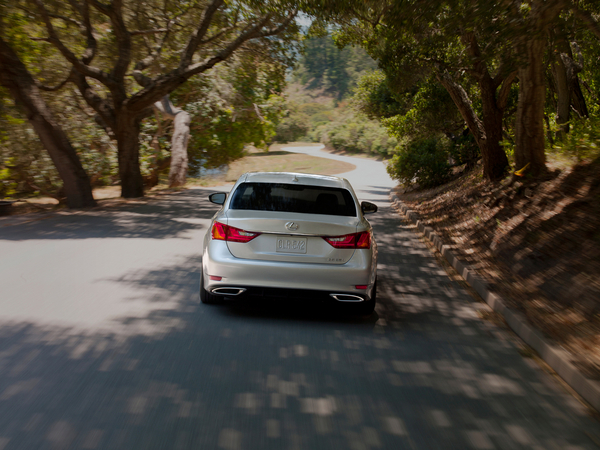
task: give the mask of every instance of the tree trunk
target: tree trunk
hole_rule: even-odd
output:
[[[190,126],[191,118],[189,114],[183,110],[175,107],[170,100],[169,95],[162,97],[161,101],[155,103],[154,106],[165,117],[174,121],[174,128],[171,147],[171,164],[169,176],[169,183],[171,187],[183,186],[186,181],[188,165],[188,158],[187,149],[190,133]]]
[[[557,134],[556,138],[562,139],[565,133],[569,132],[569,127],[568,123],[570,114],[571,96],[571,91],[569,88],[569,82],[567,76],[567,71],[563,59],[560,55],[555,52],[552,59],[552,70],[556,91],[557,98],[556,119],[557,124],[560,125],[561,130]]]
[[[503,178],[509,165],[507,156],[504,150],[500,144],[503,138],[503,126],[502,122],[504,110],[498,106],[496,91],[496,87],[491,77],[487,74],[479,79],[479,85],[482,99],[483,115],[483,120],[486,136],[486,153],[482,152],[484,176],[493,181],[499,180]]]
[[[516,137],[515,160],[516,169],[520,170],[527,166],[527,171],[535,176],[542,174],[546,171],[545,140],[543,111],[544,113],[545,91],[543,59],[546,42],[544,38],[539,37],[531,40],[527,43],[527,58],[528,64],[518,70],[519,82],[519,93],[515,131]]]
[[[140,171],[139,154],[139,140],[141,117],[127,112],[117,114],[115,135],[117,140],[119,171],[121,183],[121,196],[125,198],[132,198],[143,197],[144,193],[144,182]]]
[[[63,182],[64,191],[67,198],[67,207],[72,208],[92,207],[96,205],[92,192],[90,181],[75,151],[61,127],[57,123],[35,84],[33,78],[19,58],[5,41],[0,38],[0,83],[8,89],[17,104],[23,108],[30,122],[50,156]]]
[[[169,176],[170,187],[183,186],[186,181],[188,162],[187,148],[190,134],[190,123],[191,119],[189,114],[182,110],[175,115],[171,149],[171,166]]]
[[[499,75],[494,80],[490,74],[488,68],[482,56],[475,33],[471,31],[462,33],[461,39],[466,47],[472,59],[473,67],[480,90],[483,110],[483,125],[485,132],[485,148],[481,148],[484,176],[493,181],[503,179],[508,165],[508,159],[500,143],[503,138],[503,126],[502,122],[506,98],[515,75],[510,73],[507,78]],[[499,95],[497,91],[498,85],[502,86]]]
[[[571,117],[571,107],[581,117],[586,117],[589,115],[585,99],[582,92],[577,74],[583,69],[583,57],[576,43],[572,43],[577,54],[578,61],[576,63],[571,46],[566,37],[563,30],[560,28],[550,35],[556,36],[552,61],[552,72],[556,90],[557,98],[557,116],[556,121],[561,126],[561,130],[557,134],[557,138],[562,139],[569,130],[569,121]]]
[[[544,70],[544,55],[547,39],[546,33],[549,24],[557,17],[564,5],[564,0],[552,0],[544,1],[540,0],[532,2],[532,7],[529,16],[529,33],[522,45],[522,51],[526,64],[518,69],[519,87],[519,93],[515,131],[516,144],[515,153],[515,163],[517,171],[527,167],[526,171],[534,176],[541,175],[547,171],[546,164],[544,122],[545,87]]]
[[[502,154],[506,160],[506,156],[499,143],[502,137],[502,115],[497,116],[491,114],[487,116],[490,127],[499,126],[499,130],[493,130],[492,135],[496,140],[497,148],[490,149],[491,142],[487,133],[487,129],[474,111],[468,95],[461,85],[455,82],[446,72],[436,74],[437,79],[443,85],[450,95],[474,137],[482,155],[484,170],[484,176],[491,180],[497,180],[502,177],[509,161],[502,163]],[[497,151],[499,148],[501,156]]]
[[[569,83],[571,100],[571,104],[580,117],[588,117],[589,113],[586,101],[582,91],[578,76],[578,73],[583,70],[584,62],[583,56],[576,42],[572,42],[572,46],[576,52],[578,61],[576,62],[570,46],[569,47],[570,58],[568,58],[569,70],[566,72],[570,75]]]

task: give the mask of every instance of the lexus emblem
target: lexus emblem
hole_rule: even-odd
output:
[[[297,223],[293,222],[289,222],[285,224],[286,229],[290,231],[296,231],[298,228],[299,227]]]

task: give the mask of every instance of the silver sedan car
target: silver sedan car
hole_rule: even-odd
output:
[[[200,300],[205,303],[216,303],[223,299],[237,297],[257,297],[284,301],[290,298],[315,299],[328,301],[353,303],[359,314],[371,314],[375,306],[377,285],[377,248],[371,225],[363,215],[377,211],[377,206],[368,202],[359,202],[348,180],[338,177],[292,173],[263,172],[243,174],[233,187],[230,194],[216,193],[209,196],[210,201],[223,206],[212,218],[210,229],[205,236],[200,283]]]

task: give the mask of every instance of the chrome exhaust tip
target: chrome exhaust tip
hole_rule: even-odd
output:
[[[362,297],[356,295],[348,294],[330,294],[331,297],[340,302],[362,302],[366,300]]]
[[[241,294],[245,292],[246,290],[245,288],[231,287],[219,287],[211,290],[211,293],[215,295],[230,296],[236,296]]]

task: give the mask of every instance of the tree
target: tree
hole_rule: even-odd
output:
[[[331,33],[325,29],[326,35],[311,37],[304,42],[303,52],[293,77],[310,89],[322,89],[324,93],[332,95],[338,100],[346,97],[355,86],[360,74],[366,68],[375,69],[375,63],[362,48],[355,46],[347,46],[342,49],[336,47]]]
[[[406,138],[413,139],[428,138],[437,134],[442,134],[452,140],[464,132],[464,122],[448,92],[437,80],[434,75],[419,81],[410,87],[395,85],[393,92],[388,84],[389,80],[382,71],[374,71],[364,76],[360,81],[351,102],[357,109],[373,119],[379,119],[389,129],[390,133],[399,139]]]
[[[117,141],[119,172],[123,197],[138,197],[143,195],[143,183],[139,162],[139,134],[142,120],[150,114],[153,105],[194,76],[205,72],[229,58],[251,40],[270,39],[287,31],[289,35],[297,29],[293,20],[297,11],[287,3],[235,2],[226,3],[222,0],[173,4],[167,1],[158,4],[153,2],[126,4],[121,0],[113,0],[108,4],[95,0],[70,1],[68,9],[61,1],[50,6],[41,0],[33,0],[47,33],[46,41],[58,51],[71,67],[69,78],[76,86],[88,105],[94,109],[106,130]],[[76,25],[81,31],[84,40],[62,31]],[[137,90],[130,82],[129,74],[132,69],[133,78],[143,87]],[[136,28],[140,24],[152,24],[154,28]],[[76,50],[79,46],[84,49],[78,57]],[[101,34],[104,42],[97,42]]]
[[[193,78],[173,93],[174,101],[186,104],[186,110],[192,117],[191,127],[193,131],[188,151],[190,159],[190,169],[198,174],[201,168],[218,168],[242,156],[246,145],[253,144],[259,148],[265,148],[273,139],[276,127],[284,111],[284,100],[281,95],[285,84],[286,73],[292,62],[286,48],[279,51],[273,47],[254,42],[238,53],[224,65],[217,66],[209,73]]]
[[[33,78],[17,55],[0,35],[0,84],[7,88],[16,102],[25,112],[29,120],[49,154],[63,181],[67,204],[71,208],[77,208],[95,206],[89,179],[75,151],[66,135],[56,121],[52,113],[48,108]]]
[[[502,178],[509,163],[500,142],[502,138],[502,120],[511,85],[516,74],[509,57],[503,61],[496,56],[506,50],[494,33],[502,26],[488,19],[492,12],[469,3],[428,1],[415,3],[391,0],[386,2],[369,2],[359,5],[349,5],[320,9],[315,13],[337,22],[342,27],[337,37],[340,45],[353,43],[364,46],[369,54],[377,61],[388,77],[393,90],[408,90],[410,85],[427,79],[433,75],[447,90],[479,146],[483,159],[484,175],[492,181]],[[473,103],[462,83],[474,82],[478,83],[483,116],[482,120],[474,107]],[[485,43],[486,54],[480,50],[482,39]]]
[[[547,171],[546,164],[544,123],[545,85],[544,58],[547,41],[547,32],[552,22],[556,20],[565,4],[563,0],[544,1],[540,0],[534,0],[529,3],[531,9],[521,22],[524,31],[518,35],[517,45],[524,61],[518,69],[519,87],[519,94],[515,134],[516,139],[515,156],[515,165],[517,170],[525,169],[535,177]]]
[[[593,64],[598,52],[594,48],[597,44],[592,36],[600,37],[600,27],[590,12],[586,8],[590,6],[579,2],[570,5],[570,11],[564,11],[561,15],[549,28],[549,39],[550,61],[552,77],[550,86],[555,98],[556,121],[560,128],[557,134],[557,139],[562,140],[569,131],[573,111],[578,118],[586,118],[590,114],[579,75],[584,69],[585,65]],[[587,62],[583,52],[588,53]],[[600,12],[596,6],[596,13]]]

